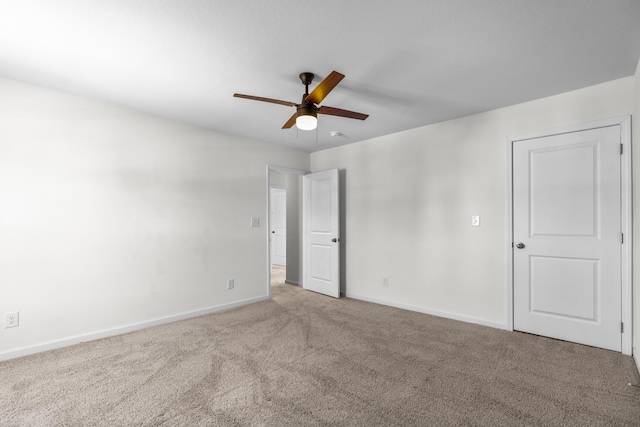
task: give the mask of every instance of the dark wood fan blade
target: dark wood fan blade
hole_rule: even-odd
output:
[[[318,114],[321,114],[337,116],[355,119],[361,120],[365,120],[369,115],[347,110],[326,106],[322,106],[318,108]]]
[[[296,103],[280,100],[268,98],[254,96],[235,93],[234,92],[234,97],[242,98],[246,99],[266,102],[278,104],[286,106],[294,106],[298,105]]]
[[[321,82],[316,87],[306,98],[305,100],[318,104],[330,93],[345,76],[342,74],[335,71],[332,71],[329,76],[328,76]]]
[[[283,125],[282,129],[288,129],[292,127],[296,122],[297,114],[297,112],[291,116],[287,122]]]

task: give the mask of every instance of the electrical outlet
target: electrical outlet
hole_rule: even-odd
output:
[[[388,277],[386,276],[384,276],[382,280],[382,286],[388,286]]]
[[[15,311],[17,312],[9,312],[5,313],[5,328],[9,328],[18,327],[19,325],[19,312]]]
[[[480,216],[478,215],[473,215],[471,218],[471,225],[474,226],[480,226]]]
[[[235,284],[234,283],[234,279],[228,279],[227,282],[227,289],[234,289]]]

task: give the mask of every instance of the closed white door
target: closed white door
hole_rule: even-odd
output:
[[[304,248],[305,270],[304,288],[337,298],[340,298],[340,285],[339,202],[338,169],[334,169],[304,176],[303,190],[304,198],[304,235],[305,239]]]
[[[619,125],[513,142],[513,201],[514,329],[531,333],[613,350],[621,351],[622,336],[621,331],[621,160],[620,153],[621,133]]]
[[[271,188],[271,210],[270,214],[271,230],[271,263],[282,266],[286,266],[286,226],[287,222],[286,217],[286,189]]]

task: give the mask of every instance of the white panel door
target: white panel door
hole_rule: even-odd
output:
[[[271,230],[271,263],[277,265],[286,266],[286,189],[271,188],[271,210],[270,214]]]
[[[305,262],[304,269],[305,273],[304,288],[337,298],[340,298],[340,277],[339,210],[339,199],[338,170],[334,169],[304,176],[303,190],[304,200],[304,256]]]
[[[514,329],[545,336],[620,351],[622,342],[621,327],[621,158],[620,154],[621,132],[619,125],[514,142],[513,147],[514,323]]]

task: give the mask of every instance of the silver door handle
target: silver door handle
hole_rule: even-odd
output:
[[[525,248],[525,244],[521,242],[520,242],[516,244],[516,248],[521,249]]]

